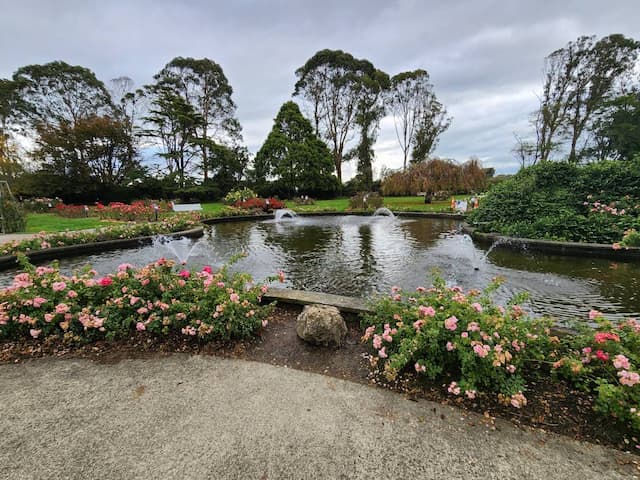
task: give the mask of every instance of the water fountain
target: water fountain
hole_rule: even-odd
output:
[[[383,216],[388,217],[395,218],[395,216],[393,212],[387,208],[383,207],[376,209],[372,216],[376,217]]]
[[[199,239],[194,242],[190,239],[183,237],[178,239],[163,235],[160,235],[154,239],[153,244],[154,249],[158,252],[159,256],[172,257],[182,264],[186,264],[190,257],[194,256],[195,253],[202,244],[202,239]],[[167,252],[164,254],[161,252]]]
[[[297,214],[293,211],[289,209],[277,209],[279,210],[275,210],[275,221],[278,222],[285,220],[294,220],[297,216]]]

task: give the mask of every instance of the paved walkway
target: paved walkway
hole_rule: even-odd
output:
[[[137,478],[168,479],[210,478],[267,479],[295,478],[362,479],[607,479],[635,478],[623,463],[631,461],[631,455],[545,433],[518,429],[509,423],[497,420],[495,431],[483,423],[483,417],[425,401],[414,402],[397,393],[314,374],[264,364],[210,357],[177,355],[147,360],[127,360],[109,366],[82,360],[36,360],[19,365],[0,365],[0,476],[4,479],[132,479]]]
[[[20,241],[33,238],[38,235],[35,233],[13,233],[9,234],[0,234],[0,245],[5,243],[9,243],[15,240]]]

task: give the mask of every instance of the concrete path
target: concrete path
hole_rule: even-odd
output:
[[[0,366],[0,477],[4,479],[181,479],[200,478],[223,479],[352,479],[587,479],[610,480],[634,477],[628,467],[620,464],[632,461],[631,455],[545,433],[519,430],[507,422],[497,421],[495,431],[483,422],[483,417],[424,401],[414,402],[397,393],[271,365],[210,357],[176,355],[165,358],[123,361],[110,366],[82,360],[37,360],[21,364]]]
[[[12,233],[10,234],[0,234],[0,244],[10,243],[14,241],[21,241],[34,238],[38,235],[35,233]]]

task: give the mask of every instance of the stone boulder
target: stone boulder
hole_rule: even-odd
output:
[[[347,331],[346,324],[338,309],[332,306],[315,304],[305,306],[303,310],[297,319],[296,326],[296,332],[299,337],[307,342],[317,345],[328,346],[340,346],[345,338]]]

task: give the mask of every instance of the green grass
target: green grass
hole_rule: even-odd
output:
[[[113,225],[114,222],[101,221],[98,217],[80,218],[66,218],[55,214],[45,213],[31,213],[27,215],[27,221],[26,232],[30,233],[49,232],[58,232],[68,230],[81,230]]]
[[[222,209],[225,205],[221,202],[216,202],[212,203],[203,203],[201,204],[203,212],[218,214]]]
[[[394,211],[435,212],[450,212],[450,200],[438,201],[434,201],[430,204],[424,204],[424,198],[421,196],[408,196],[404,197],[384,197],[384,206]],[[330,211],[343,212],[348,210],[349,206],[349,198],[338,198],[329,200],[317,200],[314,205],[297,205],[290,200],[285,201],[287,207],[298,212],[315,212]],[[203,211],[209,213],[218,214],[225,205],[220,202],[202,204]],[[457,199],[466,199],[466,196]]]

